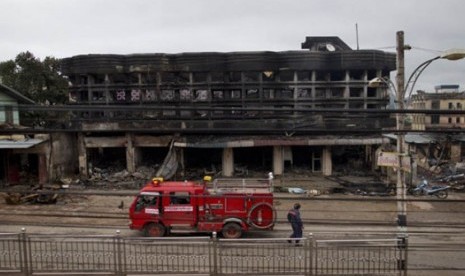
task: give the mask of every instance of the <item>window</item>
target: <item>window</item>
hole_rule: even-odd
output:
[[[453,109],[453,103],[451,102],[448,103],[448,108],[451,109]]]
[[[280,74],[280,81],[293,81],[294,79],[294,72],[292,71],[281,71]]]
[[[175,91],[173,90],[162,90],[160,95],[160,99],[163,101],[171,101],[175,100]]]
[[[258,82],[258,78],[259,76],[258,72],[244,72],[244,81],[247,82]]]
[[[170,192],[170,204],[175,205],[181,205],[190,204],[190,196],[188,192]]]
[[[272,71],[266,71],[262,73],[262,79],[264,82],[268,82],[276,80],[275,79],[275,73]]]
[[[298,89],[298,90],[297,94],[298,93],[297,97],[300,98],[311,98],[311,91],[308,90],[310,89]]]
[[[214,82],[223,82],[224,80],[224,74],[221,72],[213,72],[209,73],[211,74],[211,81]]]
[[[298,71],[297,74],[298,81],[311,81],[311,76],[312,72],[310,71]]]
[[[247,89],[246,92],[246,98],[253,99],[258,99],[259,97],[259,90],[257,89]]]
[[[151,195],[141,195],[137,198],[136,205],[136,211],[139,211],[147,207],[153,207],[157,206],[158,200],[158,195],[153,194]]]
[[[460,123],[460,117],[456,117],[456,123]]]
[[[229,72],[226,77],[225,79],[226,79],[230,82],[240,82],[241,80],[241,73],[239,72]]]
[[[207,80],[207,73],[203,72],[195,72],[197,73],[193,73],[193,81],[196,83],[202,82],[206,82]]]
[[[180,92],[180,100],[183,101],[191,101],[193,97],[192,98],[192,93],[189,89],[185,88],[186,89],[181,89]]]

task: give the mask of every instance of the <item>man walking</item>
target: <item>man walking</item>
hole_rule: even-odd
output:
[[[297,245],[298,244],[303,235],[302,231],[303,229],[303,224],[300,215],[300,209],[301,205],[299,203],[295,203],[293,209],[289,210],[287,217],[288,220],[291,224],[293,232],[290,237],[291,239],[287,241],[291,244],[294,238]]]

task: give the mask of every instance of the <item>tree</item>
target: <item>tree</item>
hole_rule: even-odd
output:
[[[16,90],[39,104],[62,104],[66,102],[67,98],[68,80],[60,75],[59,66],[59,60],[52,57],[47,57],[42,61],[29,52],[24,52],[17,55],[15,60],[11,60],[0,63],[0,76],[4,84]]]

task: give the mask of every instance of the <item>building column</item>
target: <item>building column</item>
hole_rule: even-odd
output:
[[[454,162],[461,162],[461,144],[459,143],[451,143],[450,154],[451,152],[451,161]]]
[[[135,150],[133,144],[133,135],[129,133],[126,133],[126,155],[127,171],[130,173],[134,173],[136,170],[136,165]]]
[[[48,182],[47,162],[47,159],[45,154],[38,154],[38,177],[39,183],[40,185],[47,184]]]
[[[234,155],[233,148],[225,148],[223,149],[222,164],[222,175],[226,177],[230,177],[233,176],[234,170]]]
[[[328,176],[330,176],[332,173],[332,158],[331,147],[329,146],[327,146],[323,148],[322,153],[322,171],[323,175]]]
[[[276,175],[282,175],[284,170],[283,150],[283,147],[281,146],[274,146],[273,149],[273,174]]]
[[[78,133],[77,145],[78,147],[78,154],[79,170],[80,176],[84,178],[88,178],[89,176],[88,166],[87,159],[87,152],[85,144],[85,138],[83,134],[82,133]]]

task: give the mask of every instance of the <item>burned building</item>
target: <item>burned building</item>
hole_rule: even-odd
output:
[[[395,68],[395,54],[376,50],[353,50],[337,37],[307,37],[300,50],[277,52],[213,52],[166,54],[162,53],[122,55],[106,54],[79,55],[62,60],[62,71],[70,80],[69,100],[71,105],[88,106],[74,112],[72,121],[80,130],[77,138],[80,174],[86,176],[99,159],[121,160],[129,172],[134,172],[142,164],[159,164],[158,173],[162,171],[181,172],[190,167],[204,168],[205,173],[221,173],[224,177],[240,173],[245,174],[252,167],[281,176],[289,169],[297,167],[329,175],[340,165],[370,163],[375,148],[384,142],[381,134],[373,132],[393,125],[390,117],[368,112],[386,108],[389,98],[386,88],[368,88],[368,80],[390,74]]]

